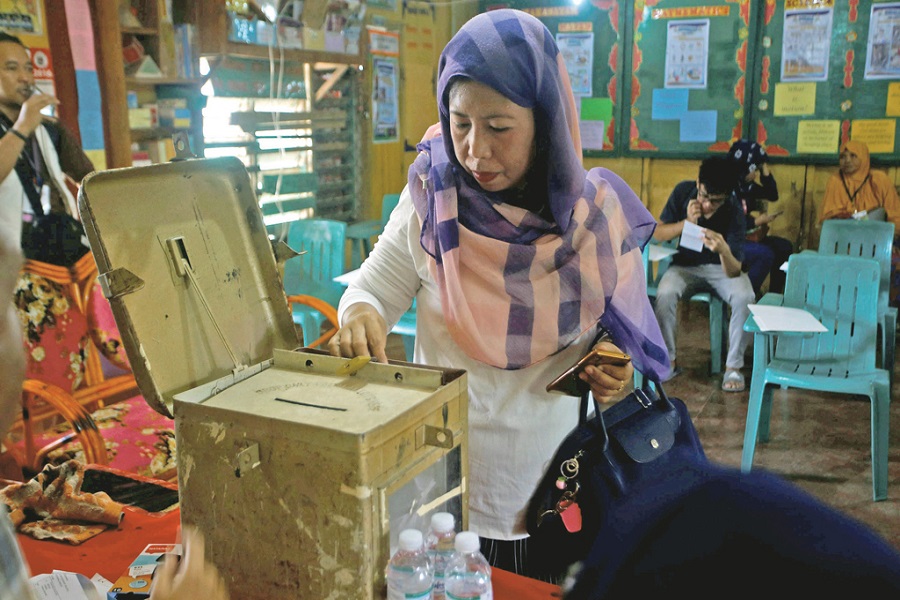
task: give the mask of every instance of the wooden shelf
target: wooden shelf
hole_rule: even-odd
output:
[[[140,141],[161,139],[170,137],[177,132],[186,132],[190,133],[191,129],[187,128],[155,127],[150,128],[146,128],[130,129],[132,141],[138,142]]]
[[[147,27],[121,27],[121,33],[124,34],[140,35],[153,36],[157,36],[160,34],[156,29]]]
[[[314,50],[290,48],[283,50],[285,60],[294,62],[327,63],[353,65],[363,64],[364,60],[362,56]],[[248,44],[236,42],[227,42],[224,49],[227,56],[269,60],[269,47],[265,45]],[[276,60],[281,54],[277,47],[273,49]]]
[[[141,85],[146,86],[169,85],[201,86],[206,82],[207,78],[196,78],[190,79],[166,77],[146,78],[131,77],[127,76],[125,79],[126,85]]]

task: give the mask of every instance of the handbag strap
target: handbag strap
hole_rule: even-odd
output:
[[[603,450],[607,450],[609,443],[609,435],[607,428],[599,402],[591,395],[590,391],[586,391],[581,396],[579,410],[579,424],[584,424],[587,420],[589,404],[593,402],[595,422],[599,425],[598,430],[602,437],[602,446]],[[643,386],[633,391],[631,395],[635,395],[639,402],[647,409],[651,408],[654,404],[653,393],[650,387],[650,381],[645,377]],[[653,381],[653,383],[656,388],[658,397],[658,402],[662,402],[668,410],[674,410],[674,406],[665,392],[661,383]]]

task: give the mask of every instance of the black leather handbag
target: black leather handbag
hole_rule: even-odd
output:
[[[531,498],[526,513],[526,525],[530,538],[528,545],[529,561],[538,560],[544,569],[555,576],[563,575],[568,567],[586,557],[611,508],[628,500],[630,493],[654,481],[658,476],[687,462],[705,461],[705,455],[696,430],[685,405],[680,399],[667,397],[661,386],[656,384],[658,394],[649,388],[638,389],[603,412],[594,400],[594,415],[588,418],[589,395],[582,395],[579,425],[563,440]]]
[[[67,213],[52,212],[48,214],[36,216],[32,224],[24,224],[22,232],[22,249],[26,258],[56,265],[67,267],[71,266],[90,250],[84,243],[85,233],[82,224]]]

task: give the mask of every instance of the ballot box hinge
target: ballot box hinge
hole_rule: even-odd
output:
[[[141,289],[145,286],[145,282],[138,276],[124,268],[118,268],[98,276],[98,280],[104,295],[107,299],[111,299],[130,294]]]
[[[235,366],[235,371],[239,371],[246,367],[237,357],[224,334],[204,294],[202,289],[198,283],[189,258],[183,237],[174,237],[166,240],[166,247],[175,272],[179,277],[186,278],[193,289],[196,293],[201,304],[204,309]]]

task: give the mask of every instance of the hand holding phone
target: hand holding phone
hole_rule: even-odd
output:
[[[579,378],[580,373],[588,366],[595,366],[605,364],[610,364],[622,366],[627,365],[631,359],[629,355],[619,352],[595,348],[561,374],[545,387],[547,392],[557,392],[574,396],[581,396],[583,392],[587,390],[587,384]]]

